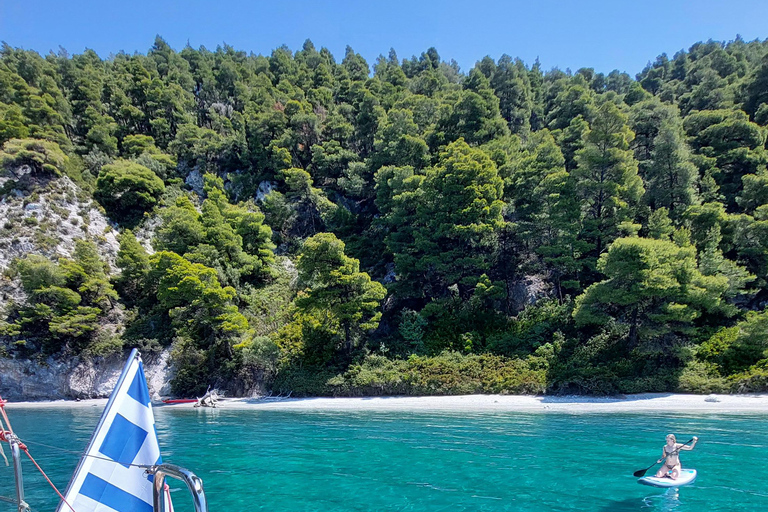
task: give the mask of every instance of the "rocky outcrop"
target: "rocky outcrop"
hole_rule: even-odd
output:
[[[102,357],[91,358],[81,357],[74,357],[68,360],[57,359],[53,357],[44,360],[0,358],[0,396],[12,400],[43,400],[101,398],[109,396],[116,383],[128,356],[128,352]],[[145,374],[152,399],[157,400],[170,394],[170,381],[173,376],[169,363],[170,348],[160,353],[143,357]]]
[[[66,176],[40,185],[31,192],[24,193],[14,190],[0,199],[0,272],[8,267],[13,259],[30,253],[41,254],[53,259],[72,256],[77,239],[85,238],[95,242],[102,257],[109,263],[111,268],[115,270],[115,261],[119,245],[116,237],[116,233],[101,209],[86,193]]]
[[[521,311],[527,306],[536,303],[538,300],[552,296],[552,291],[550,286],[544,276],[536,275],[526,275],[508,285],[508,296],[512,311]]]
[[[204,179],[203,175],[198,168],[193,168],[187,175],[185,179],[185,184],[191,188],[197,194],[202,197],[204,194]]]

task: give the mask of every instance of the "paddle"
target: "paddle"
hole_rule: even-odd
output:
[[[682,447],[691,443],[694,439],[692,438],[672,452],[668,454],[663,458],[658,460],[653,464],[647,468],[633,472],[633,476],[639,478],[645,476],[646,472],[657,464],[663,462],[669,456],[675,453],[678,453]]]

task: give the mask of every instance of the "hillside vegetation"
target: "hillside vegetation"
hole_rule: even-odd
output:
[[[293,394],[610,393],[654,391],[731,392],[768,390],[768,127],[768,41],[701,42],[671,57],[661,55],[634,78],[621,72],[543,70],[507,56],[484,58],[466,73],[431,49],[417,57],[400,60],[393,49],[371,65],[349,47],[340,62],[308,41],[296,53],[282,46],[265,57],[226,47],[173,50],[159,36],[146,55],[40,54],[4,45],[0,54],[0,236],[2,357],[24,358],[96,356],[136,346],[149,353],[171,348],[176,393],[189,396],[213,384],[238,394],[260,389]]]

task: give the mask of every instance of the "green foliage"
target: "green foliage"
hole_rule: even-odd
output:
[[[379,283],[371,280],[369,275],[359,270],[359,261],[344,254],[345,244],[329,233],[321,233],[306,240],[297,262],[299,278],[306,288],[300,292],[296,300],[296,306],[300,311],[331,317],[333,322],[338,322],[343,332],[344,343],[350,349],[355,341],[359,340],[361,332],[377,328],[381,316],[380,305],[386,294],[385,288]]]
[[[423,179],[405,178],[398,172],[392,177],[401,182],[403,188],[419,187],[413,192],[406,192],[405,197],[399,197],[398,183],[390,181],[386,186],[391,190],[391,199],[397,205],[387,216],[394,234],[387,239],[387,244],[394,254],[398,273],[402,275],[413,296],[439,297],[447,295],[449,286],[456,285],[471,290],[482,272],[488,268],[494,230],[501,226],[503,180],[499,176],[495,165],[486,154],[469,146],[461,139],[447,146],[436,166],[427,169]],[[380,188],[379,197],[383,195],[385,175],[377,179]],[[398,233],[401,227],[409,231],[409,240]],[[385,206],[387,198],[378,201]]]
[[[661,392],[675,389],[680,371],[681,361],[679,351],[663,352],[630,347],[626,344],[628,331],[627,326],[609,322],[593,335],[582,340],[576,339],[561,339],[555,342],[553,360],[549,367],[547,376],[548,392],[559,394],[579,393],[609,395],[620,393]]]
[[[218,279],[224,283],[235,286],[247,283],[257,283],[271,275],[270,265],[274,262],[273,245],[271,241],[272,230],[264,223],[265,217],[253,203],[237,205],[230,204],[224,193],[221,180],[207,175],[206,193],[208,197],[203,201],[200,214],[188,196],[181,196],[176,199],[175,204],[162,210],[160,214],[163,224],[158,229],[153,244],[156,249],[171,251],[184,256],[189,260],[217,269]]]
[[[728,280],[723,276],[706,276],[697,269],[694,247],[690,246],[679,246],[669,241],[638,238],[617,239],[600,259],[598,269],[606,276],[606,280],[592,285],[577,299],[573,315],[578,326],[593,325],[605,325],[613,319],[629,328],[628,338],[631,346],[641,343],[658,342],[669,335],[690,333],[691,323],[705,312],[713,312],[722,308],[724,294],[728,288]]]
[[[718,331],[701,345],[699,353],[703,359],[717,365],[723,375],[730,375],[747,370],[754,365],[768,359],[768,311],[758,312],[749,312],[745,320],[738,323],[733,327]]]
[[[486,349],[494,338],[509,328],[509,321],[505,315],[498,311],[498,307],[493,307],[494,303],[503,298],[503,292],[486,277],[482,276],[471,297],[464,300],[456,294],[439,299],[435,299],[426,304],[418,314],[427,322],[423,339],[424,351],[428,354],[436,354],[446,350],[468,352],[480,352]]]
[[[768,171],[761,170],[754,174],[747,174],[742,177],[743,187],[741,194],[736,199],[737,203],[748,213],[752,213],[760,207],[768,204]]]
[[[154,139],[148,135],[127,135],[122,142],[123,152],[126,156],[135,158],[146,152],[147,153],[153,153],[158,151],[155,145]]]
[[[639,173],[645,184],[645,201],[651,209],[666,208],[671,217],[678,218],[697,198],[696,186],[698,179],[697,170],[693,163],[685,137],[682,121],[676,108],[664,104],[654,98],[633,105],[631,123],[636,135],[633,145],[639,168]]]
[[[701,171],[711,167],[713,176],[725,198],[725,202],[730,210],[736,206],[736,198],[741,191],[742,179],[745,175],[754,174],[764,167],[768,161],[768,155],[765,149],[766,133],[764,129],[749,121],[746,112],[735,110],[704,110],[691,113],[684,121],[686,131],[691,138],[691,145],[700,157],[699,166]]]
[[[132,305],[141,299],[146,278],[150,269],[149,255],[130,230],[125,230],[119,237],[120,246],[116,262],[121,271],[115,282],[116,288],[124,302],[128,305]]]
[[[711,363],[693,359],[682,371],[679,378],[678,391],[688,393],[704,394],[715,393],[728,393],[731,389],[731,384],[724,378],[720,374],[716,366]]]
[[[246,54],[229,47],[174,50],[159,36],[146,54],[119,53],[104,60],[94,53],[47,55],[3,46],[0,55],[0,159],[6,181],[0,192],[7,205],[38,203],[37,214],[5,218],[3,232],[22,241],[29,231],[39,248],[54,249],[47,211],[61,213],[62,201],[79,202],[82,216],[94,196],[119,225],[154,235],[151,257],[130,231],[121,230],[115,293],[95,247],[79,245],[72,260],[21,259],[14,267],[28,297],[27,304],[10,306],[2,327],[12,351],[107,353],[125,344],[152,351],[174,345],[177,393],[201,392],[212,383],[238,394],[264,381],[305,393],[509,391],[594,392],[757,390],[766,388],[764,356],[743,338],[712,342],[716,328],[761,332],[751,314],[768,299],[768,227],[766,41],[700,42],[670,58],[662,54],[635,78],[618,72],[544,70],[508,56],[486,57],[465,73],[431,48],[412,58],[380,57],[372,67],[350,47],[341,60],[307,41],[298,52],[281,46],[268,56]],[[109,322],[125,317],[125,332],[115,337],[100,327],[118,300],[126,307]],[[46,194],[65,175],[82,191]],[[500,357],[515,371],[477,369]],[[371,348],[403,360],[364,355]]]
[[[40,350],[45,353],[53,353],[63,349],[78,351],[86,349],[93,343],[98,341],[99,328],[105,314],[112,308],[117,295],[108,279],[105,264],[100,260],[95,244],[82,240],[77,240],[73,260],[61,258],[56,264],[39,255],[32,254],[14,261],[13,270],[20,279],[23,288],[28,298],[28,305],[11,307],[6,321],[15,326],[5,331],[16,338],[23,337],[27,348]]]
[[[282,171],[288,189],[285,197],[291,205],[283,225],[278,227],[295,237],[311,236],[323,230],[327,225],[332,224],[332,219],[338,208],[321,190],[315,187],[311,175],[302,169],[290,168]]]
[[[156,250],[167,250],[180,254],[184,254],[205,240],[205,230],[200,220],[199,212],[188,196],[182,195],[176,199],[174,204],[167,206],[160,211],[161,225],[157,230],[153,245]]]
[[[410,345],[412,350],[417,353],[423,349],[423,343],[424,331],[428,323],[417,311],[406,309],[401,312],[401,319],[398,328],[398,332],[406,342]]]
[[[236,291],[230,287],[222,287],[217,278],[215,270],[197,263],[193,263],[172,252],[162,251],[151,255],[150,260],[151,269],[147,277],[150,283],[156,283],[156,296],[160,306],[167,310],[170,317],[181,333],[190,337],[203,346],[210,346],[222,338],[229,339],[236,338],[248,328],[247,321],[232,303]]]
[[[581,198],[581,209],[586,212],[583,221],[583,238],[592,248],[586,264],[590,267],[594,267],[597,257],[619,236],[624,225],[634,220],[636,207],[644,191],[642,179],[637,173],[637,165],[628,146],[635,136],[627,124],[627,118],[613,102],[607,100],[596,110],[594,120],[585,136],[585,146],[576,153],[577,168],[572,173],[575,183],[576,194]]]
[[[511,359],[499,356],[474,354],[466,355],[455,352],[444,352],[436,356],[426,357],[414,355],[405,360],[388,358],[378,355],[370,355],[361,362],[350,366],[348,370],[336,376],[321,373],[303,374],[298,370],[278,377],[276,388],[283,393],[290,391],[299,396],[306,395],[353,396],[390,395],[452,395],[486,393],[535,394],[544,392],[546,359],[542,357],[531,357],[527,359]]]
[[[534,353],[539,348],[551,342],[554,338],[556,333],[570,330],[569,319],[574,304],[566,302],[562,303],[552,300],[547,300],[528,306],[518,314],[508,329],[497,335],[492,337],[489,343],[488,349],[495,353],[504,354],[509,356]]]
[[[151,170],[137,163],[119,160],[103,167],[96,182],[96,189],[94,196],[114,219],[130,226],[134,225],[157,204],[160,197],[165,190],[164,182]]]
[[[44,140],[32,139],[11,139],[6,142],[0,151],[0,167],[8,171],[16,178],[22,178],[25,174],[30,174],[35,177],[57,177],[61,175],[62,171],[68,160],[57,143]]]
[[[335,356],[342,347],[343,339],[340,335],[338,323],[334,323],[332,318],[317,317],[297,311],[292,317],[291,321],[280,328],[274,335],[274,340],[280,351],[281,367],[288,369],[307,366],[317,371],[321,370],[335,361]]]
[[[198,263],[193,263],[173,252],[161,251],[149,257],[150,269],[145,278],[145,293],[151,294],[158,304],[152,309],[162,319],[169,319],[172,330],[164,333],[156,328],[154,334],[158,334],[175,337],[173,357],[178,369],[172,384],[174,392],[181,394],[195,394],[207,386],[230,376],[234,354],[233,346],[239,343],[248,330],[248,322],[233,303],[236,293],[234,287],[221,287],[215,270]]]
[[[726,278],[728,282],[728,287],[724,293],[725,297],[729,298],[733,298],[741,294],[752,294],[744,290],[747,284],[755,280],[757,277],[749,273],[746,269],[735,262],[724,257],[720,247],[722,238],[719,226],[715,225],[710,231],[699,254],[699,269],[703,275],[710,276],[721,276]],[[730,307],[726,308],[731,314],[735,314],[735,308]]]
[[[186,338],[177,338],[173,346],[172,357],[177,367],[172,383],[172,391],[181,396],[201,396],[206,392],[211,375],[211,366],[204,350],[198,347],[190,340]]]

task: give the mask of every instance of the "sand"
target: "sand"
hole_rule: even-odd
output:
[[[223,399],[219,401],[219,408],[223,410],[331,411],[335,411],[482,412],[601,413],[651,413],[655,412],[704,413],[733,413],[768,414],[768,395],[698,395],[649,393],[616,397],[477,395],[451,396],[403,397],[321,398],[280,399],[270,398],[239,398]],[[19,408],[71,408],[104,407],[106,399],[95,400],[36,402],[12,402],[7,405],[8,409]],[[157,405],[161,407],[178,409],[192,408],[194,404]]]

